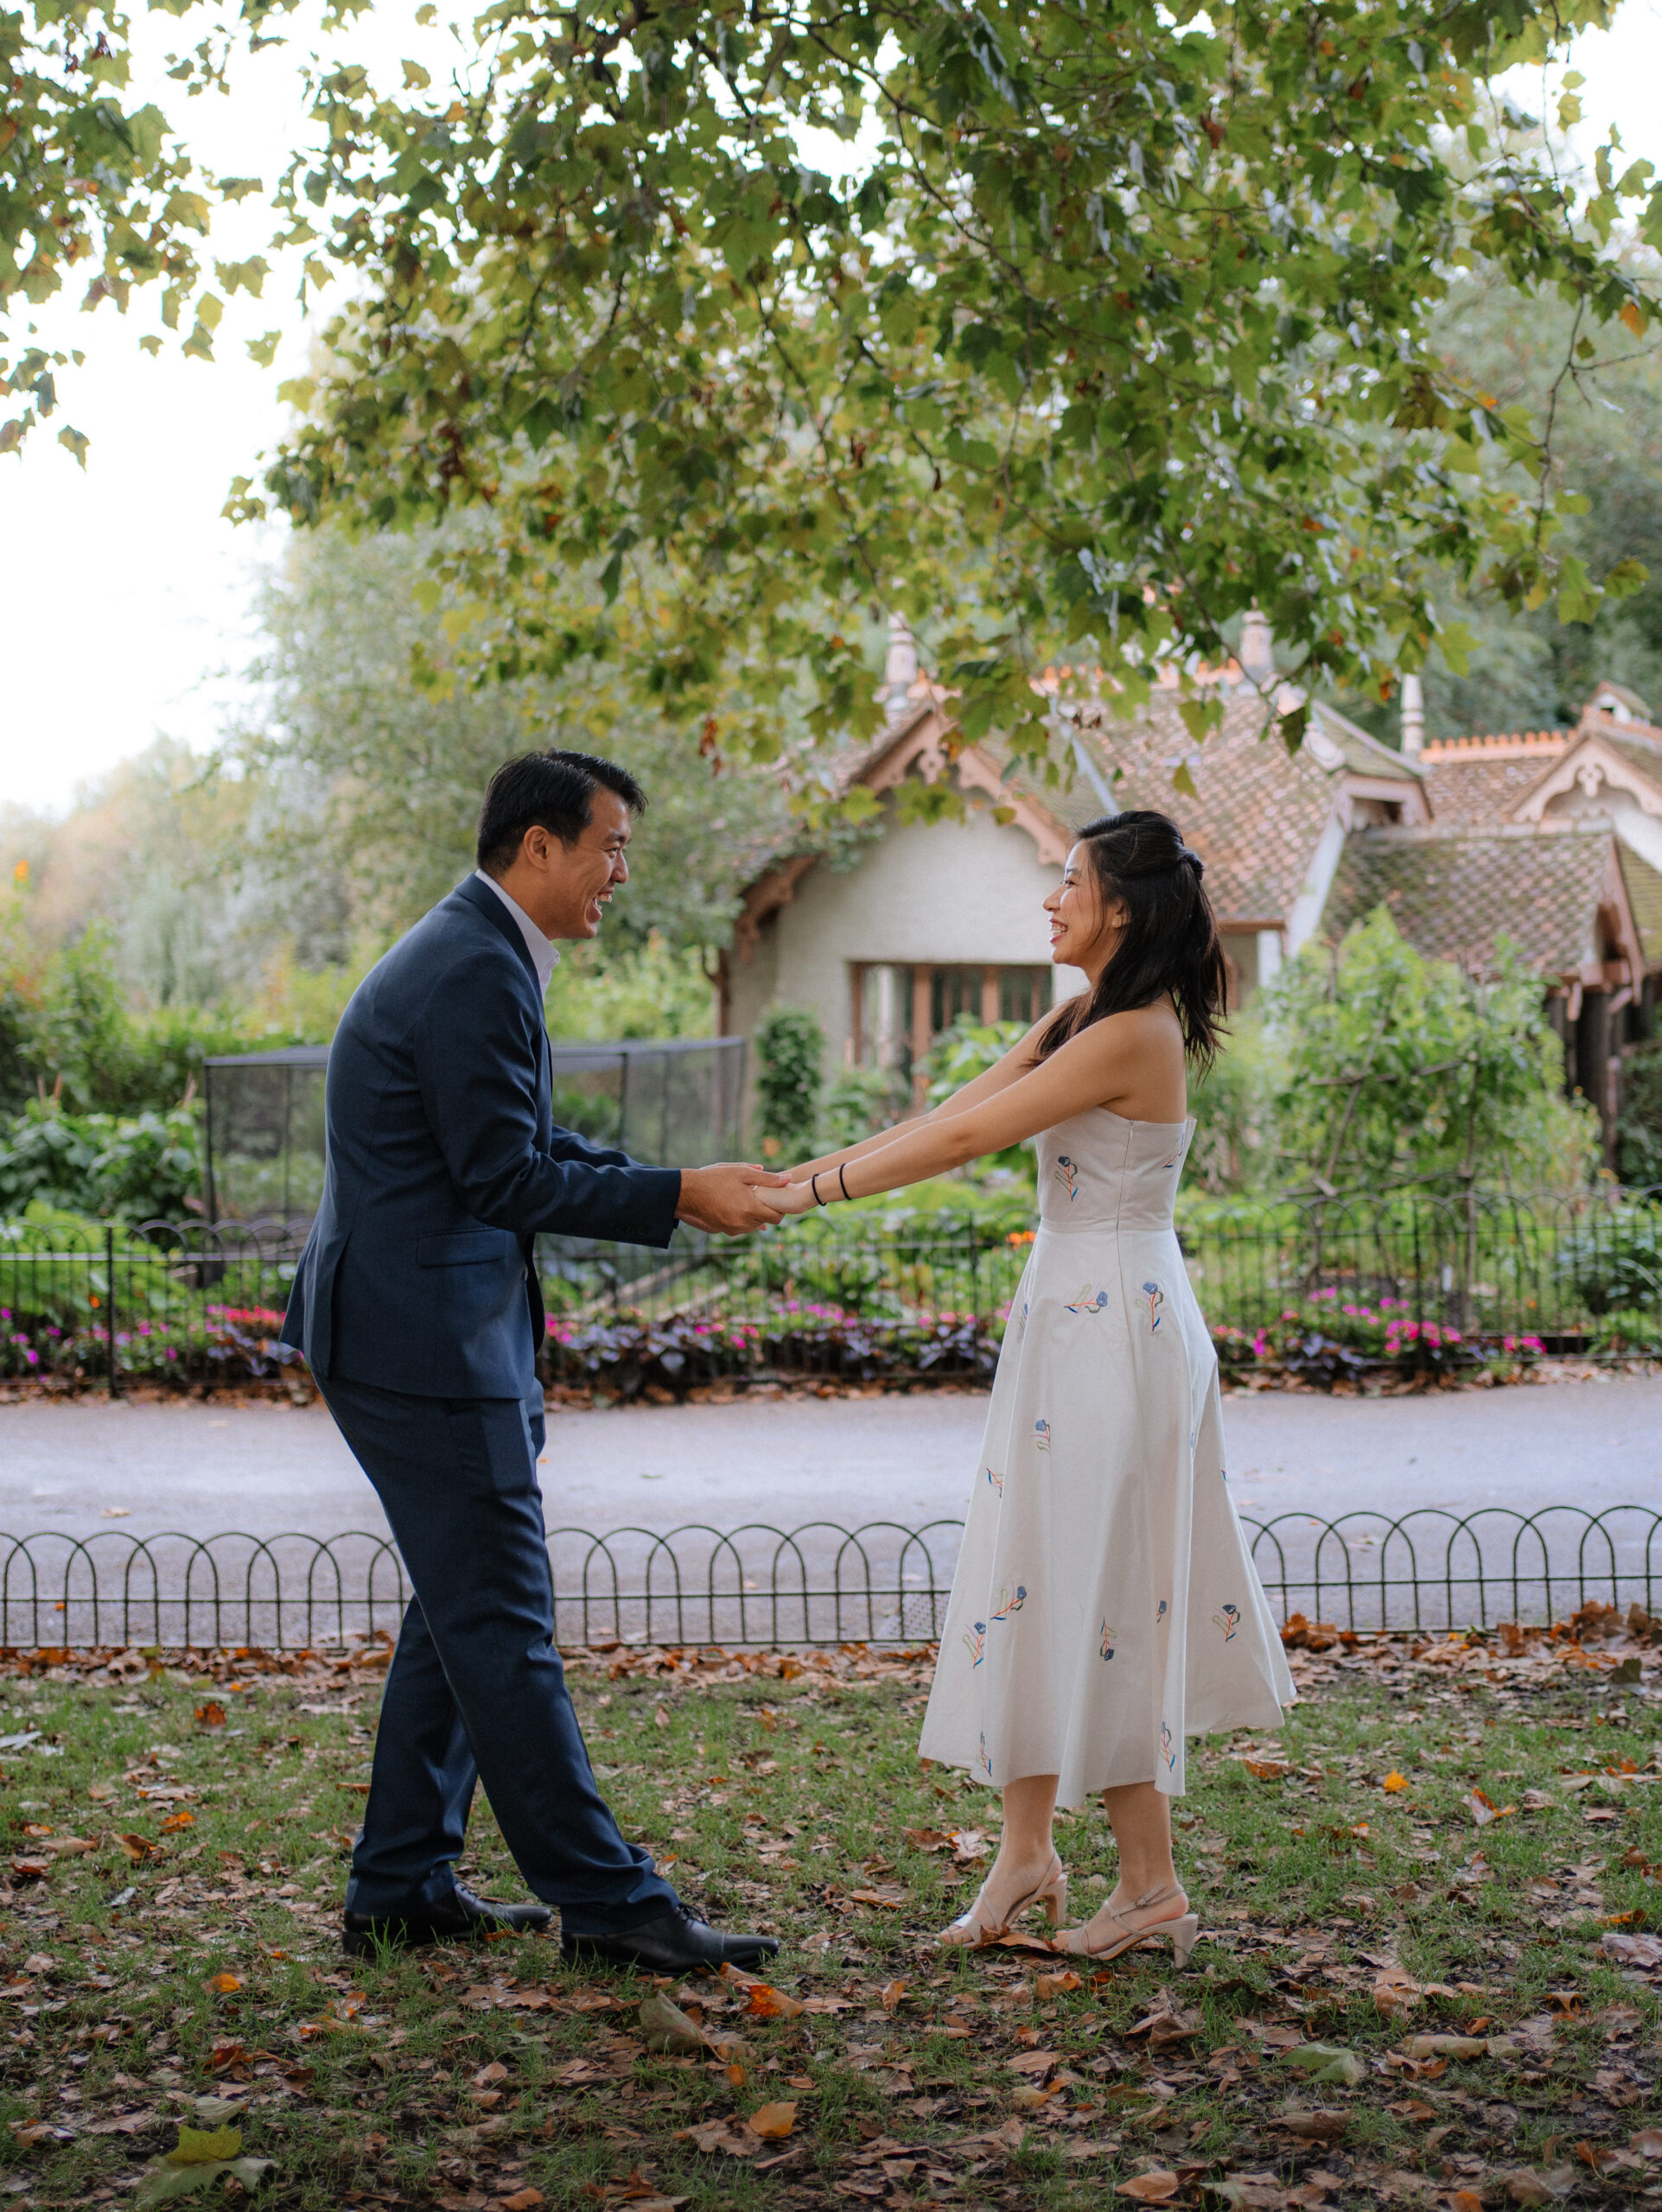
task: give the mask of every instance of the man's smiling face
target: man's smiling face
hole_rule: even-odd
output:
[[[498,880],[545,936],[553,939],[578,940],[594,938],[599,932],[603,909],[615,889],[628,880],[626,851],[633,832],[633,816],[625,800],[603,785],[593,792],[589,821],[574,843],[567,845],[551,832],[537,826],[527,830],[513,865]]]

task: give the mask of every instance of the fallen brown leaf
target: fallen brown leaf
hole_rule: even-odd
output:
[[[1035,1992],[1040,2001],[1048,2001],[1081,1988],[1084,1985],[1082,1978],[1071,1969],[1053,1974],[1040,1974],[1035,1977]]]
[[[1163,2202],[1176,2196],[1181,2184],[1178,2174],[1167,2170],[1156,2170],[1132,2178],[1118,2185],[1116,2193],[1140,2202]]]
[[[1279,2125],[1302,2139],[1331,2145],[1343,2139],[1349,2127],[1349,2115],[1341,2110],[1317,2108],[1287,2112],[1280,2117]]]
[[[754,1982],[748,1985],[746,1993],[745,2012],[747,2017],[761,2018],[791,2018],[799,2016],[805,2009],[802,2001],[763,1982]]]
[[[798,2107],[794,2101],[778,2101],[766,2104],[747,2120],[746,2125],[753,2134],[764,2140],[780,2140],[790,2135],[795,2126]]]

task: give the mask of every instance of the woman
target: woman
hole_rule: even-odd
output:
[[[1079,832],[1058,889],[1048,897],[1053,961],[1084,970],[1090,988],[1049,1014],[998,1063],[930,1114],[793,1170],[793,1185],[772,1196],[790,1212],[901,1187],[1036,1136],[1041,1228],[1012,1306],[920,1750],[1003,1789],[1000,1852],[974,1904],[938,1940],[976,1948],[1000,1942],[1033,1904],[1064,1920],[1067,1878],[1052,1842],[1053,1812],[1100,1790],[1118,1849],[1119,1883],[1092,1919],[1062,1934],[1068,1952],[1105,1960],[1154,1934],[1168,1936],[1181,1966],[1199,1930],[1171,1859],[1169,1798],[1185,1789],[1184,1737],[1202,1731],[1275,1727],[1295,1694],[1280,1642],[1226,1486],[1217,1363],[1173,1230],[1173,1202],[1194,1125],[1187,1117],[1186,1063],[1211,1061],[1225,1000],[1225,968],[1198,859],[1167,817],[1140,810],[1094,821]]]

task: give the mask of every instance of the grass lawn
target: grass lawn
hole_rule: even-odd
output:
[[[668,1988],[704,2040],[688,2055],[649,2049],[640,2009],[654,1984],[567,1971],[543,1938],[348,1962],[335,1935],[347,1844],[365,1789],[379,1679],[371,1664],[217,1660],[209,1675],[5,1662],[0,1732],[10,1881],[0,1891],[0,2203],[86,2207],[206,2179],[205,2203],[241,2185],[207,2163],[141,2180],[187,2128],[215,2136],[272,2207],[510,2207],[1082,2206],[1108,2198],[1215,2205],[1520,2204],[1662,2196],[1659,2025],[1662,1761],[1655,1662],[1561,1637],[1522,1645],[1363,1643],[1296,1658],[1306,1694],[1282,1737],[1202,1744],[1179,1816],[1179,1864],[1207,1931],[1184,1975],[1155,1950],[1077,1978],[1041,1954],[937,1954],[928,1937],[971,1896],[997,1808],[988,1793],[915,1756],[928,1664],[850,1652],[799,1662],[620,1652],[573,1675],[597,1767],[625,1822],[721,1922],[772,1928],[786,1940],[769,1980]],[[1095,1810],[1061,1824],[1077,1903],[1088,1910],[1112,1875],[1109,1833]],[[466,1872],[487,1891],[523,1894],[482,1806]]]

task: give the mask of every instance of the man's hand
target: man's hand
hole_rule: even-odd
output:
[[[749,1163],[724,1163],[683,1172],[676,1218],[710,1233],[742,1236],[779,1223],[781,1210],[771,1201],[770,1193],[788,1185],[788,1175]]]

